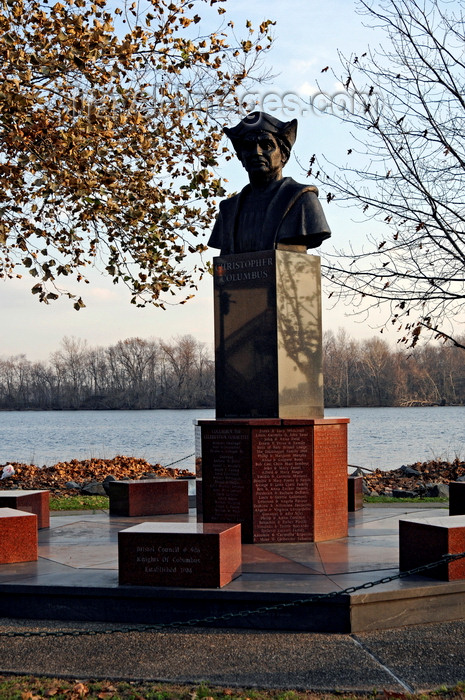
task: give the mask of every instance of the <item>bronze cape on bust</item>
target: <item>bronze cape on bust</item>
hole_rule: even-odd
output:
[[[208,243],[209,247],[220,248],[222,255],[251,252],[287,246],[298,246],[300,250],[318,247],[331,233],[318,198],[317,187],[298,183],[289,177],[282,178],[282,168],[288,160],[296,137],[297,121],[283,122],[265,113],[253,112],[232,129],[223,129],[232,142],[238,156],[249,175],[249,184],[238,194],[221,202],[219,214]]]

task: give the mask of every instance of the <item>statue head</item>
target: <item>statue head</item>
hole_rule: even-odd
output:
[[[263,112],[253,112],[247,116],[233,128],[225,128],[224,131],[232,143],[237,155],[252,179],[276,180],[281,178],[282,169],[289,159],[292,147],[296,139],[297,125],[297,119],[287,122],[283,122]]]

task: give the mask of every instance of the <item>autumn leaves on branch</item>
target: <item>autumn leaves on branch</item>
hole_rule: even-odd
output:
[[[216,211],[216,198],[224,194],[221,180],[213,170],[223,149],[221,139],[226,110],[239,109],[240,91],[250,80],[261,79],[260,57],[271,42],[268,20],[255,30],[247,22],[246,39],[236,39],[232,24],[224,20],[224,1],[216,0],[147,0],[142,11],[137,3],[129,4],[98,0],[65,0],[55,3],[44,0],[6,0],[0,13],[1,90],[0,95],[0,279],[31,274],[33,294],[46,304],[65,293],[77,310],[85,305],[74,282],[85,282],[91,265],[130,288],[132,304],[163,306],[168,296],[182,290],[182,302],[189,298],[205,269],[200,255],[206,249],[204,236]],[[211,31],[212,22],[223,22],[218,31]]]

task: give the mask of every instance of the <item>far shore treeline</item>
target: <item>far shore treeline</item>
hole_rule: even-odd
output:
[[[64,338],[59,349],[45,362],[29,361],[26,355],[0,358],[0,410],[161,409],[214,408],[214,360],[207,346],[188,335],[169,340],[130,338],[107,347],[90,348],[85,341],[73,338]],[[465,405],[465,350],[446,344],[431,344],[413,349],[390,345],[378,336],[358,342],[341,330],[336,333],[329,331],[324,334],[324,367],[325,403],[327,407],[368,406]]]

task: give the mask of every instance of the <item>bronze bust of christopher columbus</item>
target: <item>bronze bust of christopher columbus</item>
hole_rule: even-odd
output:
[[[249,177],[249,184],[238,194],[221,202],[218,216],[208,243],[210,247],[219,248],[223,255],[281,248],[304,252],[308,249],[318,247],[331,233],[318,198],[318,191],[315,186],[300,184],[289,177],[282,177],[283,166],[287,163],[297,132],[297,120],[283,122],[265,113],[255,112],[246,117],[234,127],[224,129]]]

